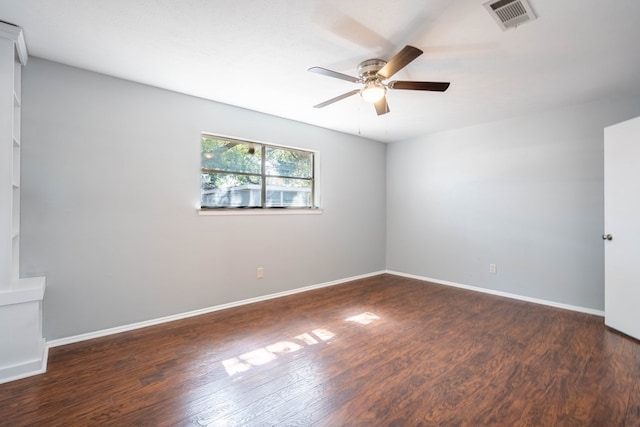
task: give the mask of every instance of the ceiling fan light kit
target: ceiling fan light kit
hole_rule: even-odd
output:
[[[392,81],[384,83],[391,77],[423,53],[420,49],[407,45],[388,62],[381,59],[371,59],[361,62],[357,68],[359,77],[355,77],[320,67],[312,67],[307,71],[364,85],[361,89],[356,89],[328,100],[313,107],[322,108],[353,95],[359,93],[364,100],[373,104],[378,115],[382,115],[390,112],[386,97],[387,89],[431,91],[443,92],[451,85],[447,82]]]
[[[374,103],[378,101],[383,98],[386,94],[386,88],[380,82],[374,81],[370,81],[365,83],[365,85],[360,93],[361,97],[367,102]]]
[[[364,79],[364,86],[360,92],[361,97],[366,101],[374,104],[384,97],[386,94],[386,88],[376,74],[386,65],[386,61],[379,59],[371,59],[362,62],[358,66],[358,73],[363,81]]]

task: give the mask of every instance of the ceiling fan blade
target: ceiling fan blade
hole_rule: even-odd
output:
[[[360,89],[356,89],[338,96],[321,103],[314,106],[314,108],[322,108],[326,106],[346,98],[356,94],[360,92]]]
[[[330,70],[320,67],[310,67],[308,71],[319,74],[348,81],[355,83],[359,83],[361,79],[354,77],[334,71]]]
[[[375,107],[377,115],[382,115],[390,112],[390,110],[385,96],[375,103]]]
[[[423,53],[423,51],[413,46],[407,45],[391,59],[387,63],[377,74],[385,79],[389,78],[399,71]]]
[[[450,84],[449,82],[430,82],[408,81],[392,81],[387,84],[388,88],[392,89],[411,90],[434,91],[444,92],[449,88]]]

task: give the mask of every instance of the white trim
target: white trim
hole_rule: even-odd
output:
[[[1,384],[41,374],[46,372],[47,368],[49,346],[46,344],[44,338],[41,343],[41,358],[29,360],[16,365],[0,368],[0,384]]]
[[[266,208],[246,209],[236,208],[238,209],[230,208],[223,209],[198,209],[197,211],[199,216],[231,216],[235,215],[239,216],[244,215],[318,215],[323,213],[323,209],[306,209],[284,208],[283,209],[277,208]]]
[[[13,41],[20,61],[23,66],[26,66],[27,61],[28,57],[26,46],[23,34],[22,28],[20,27],[5,23],[0,22],[0,36]]]
[[[478,292],[489,294],[532,303],[583,313],[604,317],[604,311],[561,303],[535,298],[490,289],[473,286],[421,276],[389,270],[385,273],[393,275],[449,286]]]
[[[4,306],[18,304],[43,300],[46,286],[46,282],[45,277],[34,277],[32,278],[22,278],[14,281],[11,288],[7,290],[0,291],[0,306]]]
[[[380,271],[332,281],[267,295],[199,309],[187,312],[116,327],[54,340],[48,342],[47,344],[50,348],[74,343],[129,331],[187,318],[217,311],[240,306],[282,297],[316,289],[333,286],[353,281],[380,275],[385,273],[385,271]]]

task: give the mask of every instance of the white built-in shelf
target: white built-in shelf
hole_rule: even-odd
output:
[[[15,280],[12,284],[12,287],[6,291],[0,291],[0,306],[19,304],[35,301],[40,301],[43,299],[46,285],[45,277],[36,277],[32,278],[24,278]]]
[[[14,106],[13,117],[13,124],[12,135],[14,143],[17,143],[17,145],[20,145],[21,137],[21,125],[20,127],[21,119],[21,108]]]
[[[21,159],[21,154],[20,147],[13,145],[13,160],[12,183],[13,187],[20,187],[20,181]]]
[[[14,86],[13,90],[14,96],[14,103],[19,107],[21,103],[21,89],[22,77],[21,79],[23,61],[21,61],[20,55],[16,54],[14,58],[14,71],[13,75],[14,79]]]
[[[13,210],[14,215],[12,219],[12,236],[17,237],[20,232],[20,224],[19,215],[20,205],[19,207],[20,200],[20,196],[18,191],[14,191],[14,195],[13,202],[14,203]],[[14,257],[19,254],[14,254],[13,253]]]
[[[5,246],[1,256],[9,258],[3,262],[3,267],[8,266],[10,270],[7,275],[4,271],[1,276],[0,291],[5,292],[8,286],[14,292],[19,283],[20,228],[21,192],[21,103],[22,67],[27,58],[23,35],[19,28],[5,23],[0,23],[0,37],[11,40],[15,48],[12,62],[1,64],[3,68],[0,78],[4,79],[2,87],[10,90],[1,95],[11,100],[11,104],[3,104],[2,116],[9,118],[10,127],[1,136],[7,145],[3,149],[3,156],[8,155],[7,162],[2,164],[8,166],[10,174],[5,176],[9,179],[1,184],[9,187],[11,191],[3,193],[6,198],[2,200],[2,208],[9,215],[6,223],[0,225],[2,238],[11,240],[11,247]],[[5,84],[12,85],[11,90]]]
[[[11,281],[14,282],[19,279],[19,259],[18,255],[20,250],[20,243],[19,232],[18,230],[14,236],[13,235],[12,242],[12,252],[13,256],[12,263],[11,268],[12,266],[12,273],[10,277]]]
[[[0,194],[0,316],[2,327],[0,331],[0,383],[14,379],[42,372],[46,369],[46,352],[42,335],[42,302],[45,290],[45,277],[20,279],[20,248],[21,232],[20,221],[21,199],[21,102],[22,68],[27,62],[27,53],[22,30],[14,25],[0,22],[0,54],[7,54],[9,46],[13,45],[14,51],[11,57],[0,60],[0,96],[3,100],[0,104],[0,115],[4,123],[0,128],[0,169],[8,172],[0,174],[0,185],[5,188]]]

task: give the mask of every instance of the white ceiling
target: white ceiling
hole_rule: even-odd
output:
[[[460,127],[608,96],[640,92],[640,0],[529,0],[540,18],[504,33],[483,7],[484,0],[158,0],[0,0],[0,19],[23,27],[30,55],[163,88],[387,142],[409,139],[426,133]],[[316,65],[355,76],[357,63],[370,58],[388,59],[409,43],[426,52],[392,78],[402,80],[451,81],[451,88],[444,93],[391,90],[388,97],[391,113],[377,117],[373,107],[356,95],[320,110],[311,106],[358,87],[354,84],[307,72],[308,68]]]

